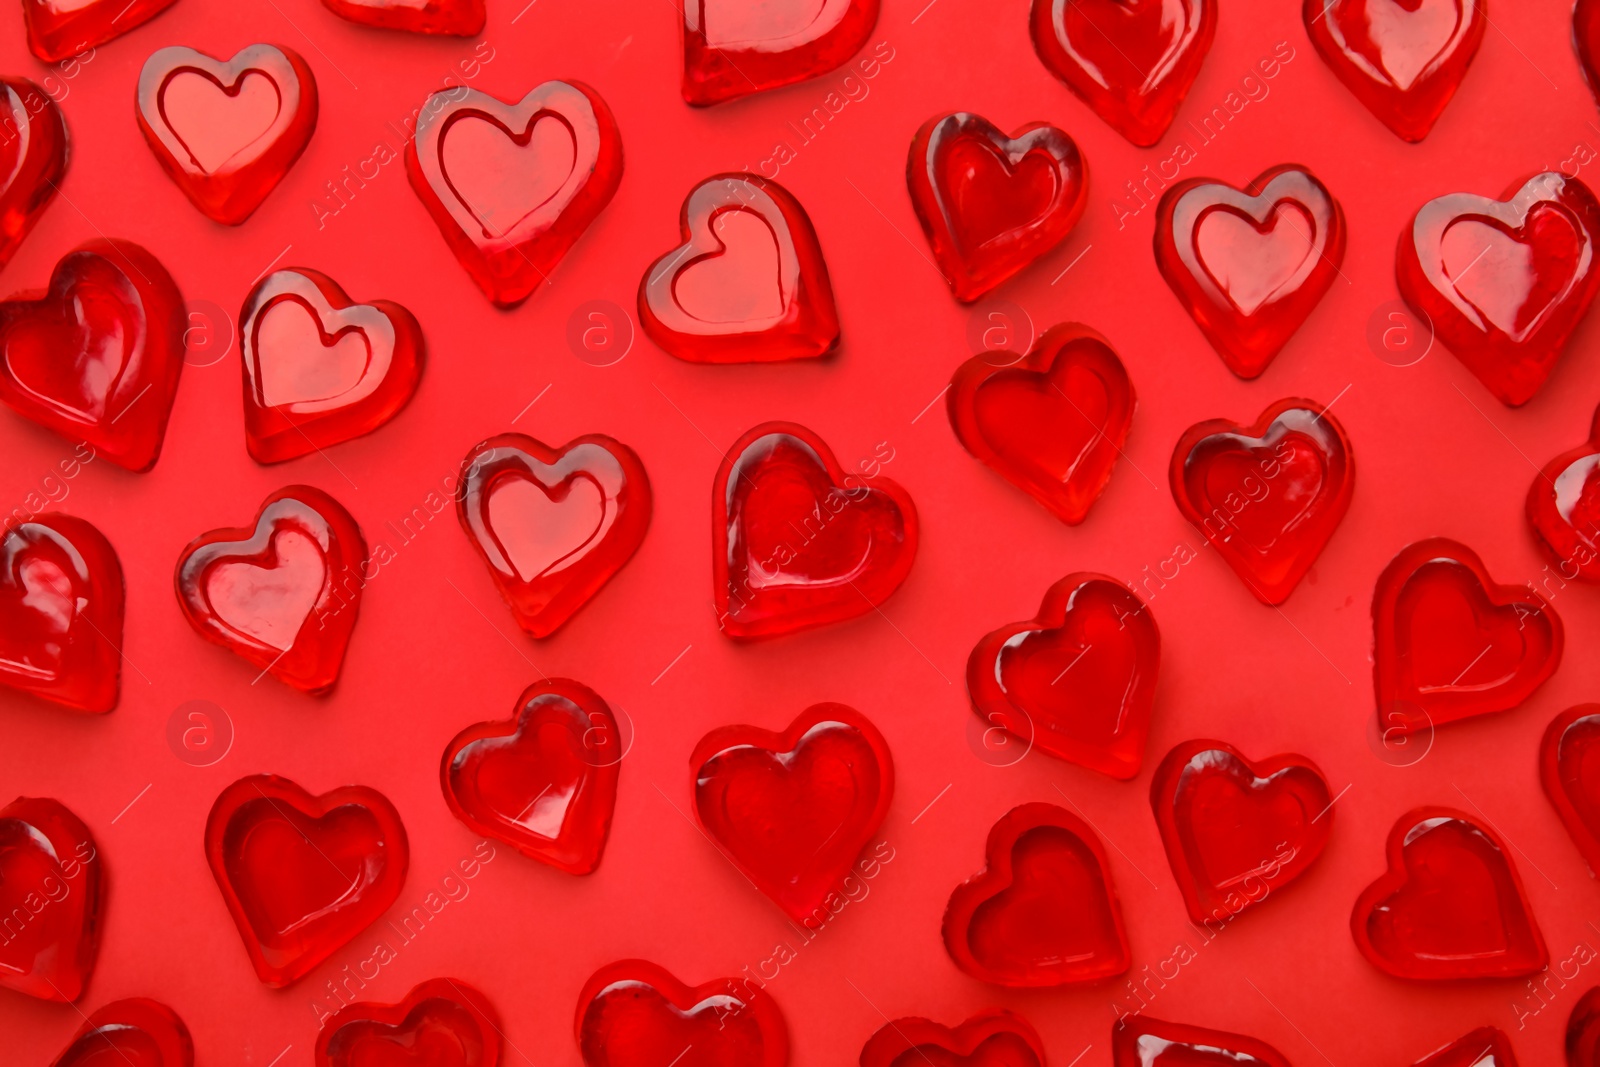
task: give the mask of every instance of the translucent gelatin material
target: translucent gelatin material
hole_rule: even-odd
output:
[[[1184,1024],[1166,1022],[1140,1014],[1121,1019],[1112,1026],[1112,1053],[1114,1067],[1290,1067],[1288,1059],[1275,1048],[1251,1037]]]
[[[55,195],[65,175],[69,157],[69,137],[62,110],[36,83],[26,79],[0,77],[0,270],[5,267]]]
[[[846,474],[826,444],[808,429],[792,423],[769,422],[747,431],[726,454],[713,484],[713,592],[721,630],[730,637],[749,638],[784,634],[852,618],[872,611],[896,590],[910,571],[918,543],[917,514],[909,495],[897,484],[876,474],[894,453],[881,444],[873,457],[859,462],[858,473]]]
[[[1282,164],[1263,173],[1241,190],[1209,178],[1194,178],[1169,187],[1159,204],[1154,242],[1157,264],[1168,284],[1230,370],[1245,380],[1258,378],[1305,321],[1340,274],[1346,243],[1343,210],[1323,184],[1302,166]]]
[[[677,0],[683,15],[684,65],[682,83],[682,97],[692,106],[708,106],[817,77],[844,64],[866,44],[878,19],[881,0],[780,0],[755,4],[744,0]]]
[[[1586,79],[1591,89],[1600,99],[1600,0],[1576,0],[1573,10],[1573,41]]]
[[[1551,722],[1544,735],[1540,749],[1540,776],[1544,791],[1592,872],[1600,870],[1600,704],[1581,704],[1568,709]]]
[[[683,244],[654,262],[641,281],[638,300],[641,323],[652,340],[670,354],[685,361],[710,363],[769,362],[827,356],[838,346],[840,330],[827,268],[811,221],[798,201],[777,183],[752,174],[730,173],[709,177],[693,190],[683,206],[680,225]]]
[[[887,1023],[872,1035],[862,1050],[859,1061],[860,1067],[1045,1067],[1046,1056],[1042,1041],[1032,1025],[1020,1016],[1002,1009],[991,1009],[973,1016],[956,1027],[946,1027],[922,1017],[901,1018]]]
[[[1600,410],[1596,411],[1587,442],[1550,460],[1532,482],[1526,501],[1526,515],[1538,543],[1564,580],[1578,578],[1600,582]]]
[[[462,488],[456,499],[459,521],[522,629],[536,637],[549,637],[586,603],[632,558],[648,530],[652,509],[651,488],[641,460],[629,447],[605,435],[580,436],[558,450],[522,434],[502,434],[480,443],[463,460]]]
[[[1218,0],[1033,0],[1029,24],[1034,46],[1043,64],[1105,121],[1136,146],[1154,146],[1168,130],[1200,70],[1216,32]]]
[[[866,717],[846,705],[827,703],[810,706],[781,733],[744,725],[720,727],[704,737],[690,756],[696,817],[708,835],[749,880],[796,921],[816,930],[828,924],[844,896],[841,886],[877,833],[894,794],[894,769],[887,742]]]
[[[1161,762],[1151,783],[1151,803],[1170,865],[1191,918],[1197,923],[1225,925],[1244,911],[1274,897],[1317,862],[1325,848],[1333,820],[1333,798],[1322,772],[1304,756],[1282,755],[1252,762],[1227,742],[1196,739],[1176,746]]]
[[[520,696],[512,720],[477,723],[456,735],[444,752],[440,770],[443,795],[452,813],[473,831],[508,843],[529,857],[572,874],[588,874],[598,866],[610,828],[621,761],[632,738],[624,735],[609,705],[594,691],[575,681],[553,677],[529,686]]]
[[[0,539],[0,684],[79,711],[99,713],[112,711],[118,703],[124,618],[124,577],[117,555],[103,535],[86,521],[57,513],[45,513],[6,527]]]
[[[324,5],[335,14],[352,22],[372,27],[425,34],[473,37],[482,32],[486,21],[486,0],[323,0]]]
[[[1129,432],[1136,402],[1133,387],[1124,365],[1105,338],[1089,327],[1070,322],[1049,328],[1021,359],[1005,351],[987,352],[967,360],[955,371],[947,397],[947,411],[957,437],[968,452],[1031,496],[1069,526],[1081,523],[1106,487]]]
[[[240,225],[260,206],[302,154],[317,124],[318,92],[311,69],[300,56],[287,48],[255,43],[224,62],[188,47],[172,46],[158,50],[146,61],[138,82],[136,111],[140,128],[161,165],[197,209],[218,223]]]
[[[404,158],[412,187],[464,269],[497,307],[520,306],[544,281],[614,196],[623,173],[622,141],[614,119],[600,95],[584,84],[553,81],[535,87],[518,103],[507,103],[479,91],[459,87],[434,93],[424,104]]]
[[[1399,553],[1380,575],[1374,594],[1374,671],[1380,729],[1388,736],[1401,737],[1472,716],[1507,711],[1520,705],[1557,670],[1562,654],[1565,634],[1558,614],[1530,585],[1494,585],[1477,553],[1457,542],[1437,537],[1410,545]]]
[[[1175,447],[1168,478],[1179,512],[1196,527],[1261,602],[1274,606],[1284,602],[1316,561],[1344,517],[1354,491],[1355,467],[1352,445],[1341,424],[1323,406],[1306,399],[1288,398],[1271,405],[1252,426],[1243,427],[1224,419],[1209,420],[1187,429]]]
[[[177,0],[23,0],[22,6],[30,50],[43,62],[52,63],[70,59],[118,37],[155,17]]]
[[[1566,1061],[1567,1067],[1594,1067],[1600,1063],[1600,988],[1594,988],[1584,994],[1575,1006],[1568,1020],[1565,1039]]]
[[[1507,1034],[1494,1027],[1481,1027],[1418,1061],[1413,1067],[1519,1067]]]
[[[368,562],[366,544],[353,517],[329,495],[309,486],[288,486],[266,497],[253,528],[214,529],[191,542],[179,558],[175,579],[179,607],[197,633],[296,689],[315,694],[327,692],[336,682],[358,612]]]
[[[959,301],[971,302],[1005,282],[1064,241],[1080,218],[1087,199],[1087,165],[1073,139],[1059,129],[1044,123],[1028,124],[1009,137],[981,116],[960,112],[931,119],[919,130],[910,147],[907,175],[912,203],[942,273]]]
[[[1501,401],[1513,407],[1529,401],[1543,386],[1600,288],[1596,250],[1600,240],[1600,203],[1582,181],[1548,171],[1511,186],[1501,201],[1466,193],[1449,194],[1424,204],[1398,242],[1397,281],[1404,300],[1430,323],[1437,338]]]
[[[155,258],[139,246],[120,240],[93,240],[69,252],[56,264],[47,291],[22,293],[0,302],[0,398],[22,415],[76,443],[85,442],[95,454],[129,470],[146,471],[157,461],[183,364],[188,320],[183,298],[169,274]]]
[[[640,960],[624,960],[604,966],[590,978],[578,997],[576,1036],[585,1067],[660,1067],[677,1057],[677,1067],[785,1067],[788,1061],[788,1030],[779,1009],[761,982],[743,978],[717,979],[695,987],[686,986],[658,965]]]
[[[1116,579],[1081,571],[1062,579],[1048,590],[1035,619],[1005,626],[983,637],[968,658],[967,685],[973,708],[990,729],[1004,730],[1023,745],[1120,779],[1132,779],[1141,768],[1154,698],[1160,658],[1160,634],[1148,606]]]
[[[501,1063],[501,1025],[496,1010],[483,994],[458,978],[435,978],[417,985],[397,1004],[358,1002],[347,1004],[324,1021],[318,1033],[314,1054],[315,1067],[498,1067]]]
[[[0,811],[0,915],[6,916],[5,937],[0,942],[0,987],[49,1001],[72,1002],[83,994],[95,965],[101,940],[105,893],[105,865],[89,828],[72,812],[55,799],[19,797]]]
[[[261,463],[276,463],[315,452],[375,431],[394,417],[407,405],[419,383],[426,352],[420,325],[407,309],[386,299],[355,305],[334,280],[314,270],[292,268],[275,271],[259,281],[247,296],[239,319],[243,375],[246,441],[251,456]]]
[[[53,1062],[52,1067],[194,1067],[193,1041],[186,1026],[173,1010],[158,1002],[143,998],[131,998],[108,1003],[87,1016],[72,1042]]]
[[[227,786],[212,807],[205,829],[205,854],[258,977],[274,989],[289,985],[326,960],[384,914],[399,896],[409,863],[408,838],[397,811],[382,794],[363,786],[343,786],[316,797],[284,777],[256,774]]]
[[[1399,137],[1415,144],[1426,137],[1458,89],[1483,40],[1488,22],[1485,0],[1303,0],[1303,17],[1309,37],[1319,54],[1352,94]]]
[[[1427,981],[1526,977],[1544,969],[1549,956],[1515,869],[1498,835],[1467,816],[1445,808],[1431,807],[1410,811],[1394,825],[1387,842],[1388,870],[1360,894],[1352,914],[1351,930],[1358,949],[1375,967],[1397,978]]]
[[[987,867],[953,891],[943,921],[943,937],[948,953],[960,969],[983,982],[1014,988],[1054,986],[1097,981],[1124,973],[1131,964],[1126,934],[1103,848],[1093,830],[1079,818],[1053,804],[1029,803],[1010,810],[991,830],[985,847]]]

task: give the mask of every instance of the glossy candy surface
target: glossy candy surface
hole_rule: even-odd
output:
[[[26,24],[29,47],[41,61],[52,63],[88,52],[150,20],[173,4],[177,0],[22,0],[23,17]]]
[[[682,96],[693,106],[708,106],[816,77],[844,64],[867,42],[877,22],[881,0],[812,0],[808,2],[749,3],[744,0],[677,0],[683,16],[683,59]]]
[[[583,1062],[589,1067],[660,1067],[677,1057],[676,1067],[783,1067],[788,1061],[788,1036],[785,1021],[771,995],[759,983],[737,978],[717,979],[691,988],[657,965],[641,960],[624,960],[604,966],[587,981],[577,1001],[576,1035]]]
[[[860,1067],[1045,1067],[1046,1056],[1042,1041],[1027,1020],[1009,1011],[993,1009],[978,1013],[953,1029],[920,1017],[901,1018],[887,1023],[872,1035],[862,1050],[859,1061]]]
[[[1565,1039],[1566,1061],[1567,1067],[1594,1067],[1600,1063],[1600,988],[1593,988],[1583,995],[1574,1007],[1568,1020]]]
[[[52,1063],[52,1067],[193,1067],[194,1057],[192,1039],[186,1026],[173,1010],[160,1003],[144,998],[131,998],[105,1004],[86,1017],[75,1038]]]
[[[274,775],[253,775],[227,786],[213,805],[205,827],[205,854],[259,980],[276,989],[289,985],[326,960],[385,913],[397,898],[405,880],[409,857],[407,834],[393,805],[377,791],[363,786],[343,786],[316,797],[287,779]]]
[[[4,938],[0,938],[0,987],[50,1001],[73,1002],[83,994],[97,959],[103,929],[106,889],[105,865],[93,836],[80,818],[55,799],[19,797],[0,810],[0,914],[5,916]]]
[[[1582,579],[1600,582],[1600,409],[1596,410],[1588,441],[1548,462],[1533,480],[1526,499],[1526,515],[1540,547],[1552,562],[1561,580]]]
[[[640,321],[651,339],[670,354],[686,361],[712,363],[765,362],[828,356],[838,345],[840,330],[827,268],[811,221],[798,201],[782,185],[748,173],[728,173],[707,178],[691,192],[680,214],[682,245],[653,262],[641,282],[638,299]]]
[[[1496,1027],[1481,1027],[1418,1061],[1413,1067],[1519,1067],[1508,1036]]]
[[[41,87],[26,78],[0,77],[0,269],[4,268],[55,195],[66,172],[69,155],[69,137],[62,110]]]
[[[1115,1022],[1112,1029],[1112,1061],[1115,1067],[1290,1067],[1288,1059],[1275,1048],[1251,1037],[1184,1024],[1166,1022],[1142,1014]]]
[[[1568,709],[1554,719],[1544,733],[1539,752],[1540,779],[1545,793],[1592,872],[1600,869],[1600,704],[1581,704]]]
[[[324,5],[332,12],[352,22],[379,28],[427,34],[472,37],[482,32],[486,21],[486,0],[358,0],[323,0]]]
[[[362,1002],[348,1003],[324,1021],[318,1033],[314,1054],[316,1067],[498,1067],[501,1061],[501,1025],[498,1014],[484,995],[462,980],[440,977],[420,983],[397,1004]]]
[[[178,562],[175,583],[180,608],[196,632],[294,688],[311,693],[327,692],[337,679],[358,612],[368,559],[366,545],[354,518],[325,492],[306,486],[289,486],[266,497],[253,528],[223,528],[203,534],[187,545]]]

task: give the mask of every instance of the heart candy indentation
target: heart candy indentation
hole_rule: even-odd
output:
[[[655,964],[640,960],[624,960],[603,967],[588,980],[578,998],[575,1029],[581,1055],[586,1067],[660,1067],[677,1057],[679,1067],[786,1067],[788,1056],[788,1028],[775,1002],[759,981],[731,977],[690,987]]]
[[[131,998],[105,1004],[87,1016],[71,1043],[52,1063],[54,1067],[194,1067],[193,1043],[187,1027],[175,1012],[163,1004],[144,998]]]
[[[683,57],[682,96],[691,106],[708,106],[812,78],[843,65],[866,44],[878,19],[881,0],[790,0],[784,3],[748,3],[741,0],[679,0],[683,21]]]
[[[0,942],[0,986],[48,1001],[72,1002],[82,995],[95,966],[102,934],[105,891],[105,865],[89,828],[58,800],[20,797],[0,810],[0,915],[6,916],[5,937]]]
[[[1043,1044],[1033,1026],[1019,1015],[1000,1009],[992,1009],[975,1015],[955,1027],[946,1027],[922,1017],[901,1018],[887,1023],[874,1033],[863,1048],[859,1059],[860,1067],[923,1067],[930,1064],[940,1067],[1044,1067],[1047,1061]]]
[[[438,977],[418,984],[397,1004],[358,1002],[346,1004],[322,1022],[314,1051],[315,1067],[499,1067],[502,1041],[499,1015],[484,995],[464,981]]]

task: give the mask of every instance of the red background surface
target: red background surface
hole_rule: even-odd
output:
[[[244,452],[237,355],[185,371],[160,464],[142,476],[96,461],[70,482],[62,507],[99,525],[119,551],[129,581],[123,698],[113,715],[82,718],[0,690],[0,793],[59,797],[96,833],[111,874],[104,948],[83,1007],[145,994],[173,1005],[193,1030],[200,1064],[308,1064],[322,983],[371,952],[366,934],[288,991],[257,983],[201,854],[202,825],[213,798],[240,775],[276,771],[317,792],[352,781],[388,794],[410,830],[413,869],[396,910],[408,911],[475,847],[440,798],[436,765],[445,742],[466,723],[503,716],[538,671],[584,680],[632,717],[637,741],[623,767],[614,830],[598,873],[574,879],[499,848],[495,859],[365,991],[370,999],[396,1001],[417,981],[448,974],[484,989],[504,1018],[507,1063],[576,1064],[571,1021],[578,987],[603,963],[641,955],[696,983],[758,965],[793,931],[689,822],[688,752],[711,727],[737,721],[777,728],[813,701],[847,701],[880,725],[895,755],[899,791],[882,832],[896,859],[769,987],[791,1024],[795,1065],[848,1064],[884,1018],[920,1013],[951,1024],[991,1004],[1017,1008],[1040,1028],[1053,1064],[1105,1065],[1118,983],[1014,995],[957,972],[937,935],[949,889],[979,868],[986,829],[1017,802],[1069,798],[1104,834],[1139,970],[1188,942],[1198,955],[1151,1003],[1150,1015],[1254,1034],[1303,1064],[1406,1064],[1481,1023],[1509,1029],[1525,1064],[1555,1063],[1567,1013],[1600,973],[1591,963],[1518,1031],[1524,982],[1415,986],[1387,979],[1358,956],[1347,928],[1352,900],[1383,868],[1382,839],[1401,812],[1428,802],[1475,810],[1504,832],[1556,961],[1595,944],[1598,889],[1538,788],[1534,757],[1542,728],[1564,706],[1594,698],[1600,593],[1572,586],[1553,597],[1570,639],[1559,674],[1519,711],[1447,728],[1416,766],[1391,767],[1371,748],[1370,591],[1396,550],[1429,534],[1464,539],[1502,582],[1537,580],[1543,566],[1520,513],[1533,466],[1584,439],[1597,395],[1596,323],[1583,327],[1545,390],[1522,411],[1504,409],[1443,350],[1401,369],[1374,356],[1366,337],[1373,312],[1394,299],[1393,242],[1420,202],[1457,189],[1491,194],[1600,140],[1595,107],[1571,50],[1566,3],[1496,4],[1490,33],[1458,96],[1424,145],[1403,145],[1345,92],[1311,49],[1293,2],[1225,0],[1216,42],[1176,128],[1157,149],[1135,150],[1053,80],[1032,53],[1020,0],[888,0],[876,36],[894,56],[814,142],[802,146],[790,127],[840,85],[842,73],[704,112],[678,99],[679,33],[669,0],[494,0],[473,86],[510,100],[549,77],[583,78],[604,94],[622,127],[628,167],[618,195],[543,290],[517,312],[496,312],[457,266],[394,161],[320,227],[311,201],[414,110],[479,45],[362,30],[307,0],[187,1],[108,46],[69,78],[28,54],[14,3],[0,24],[0,69],[47,82],[62,100],[74,144],[64,189],[0,281],[6,291],[41,287],[60,254],[99,233],[139,241],[166,263],[187,297],[235,309],[269,263],[326,270],[356,298],[391,297],[415,311],[428,337],[431,361],[412,407],[377,435],[275,468],[257,467]],[[1048,584],[1080,568],[1134,580],[1199,536],[1178,517],[1164,478],[1172,444],[1189,424],[1219,415],[1243,421],[1288,394],[1330,402],[1353,438],[1359,473],[1349,517],[1282,613],[1261,606],[1208,550],[1150,600],[1166,646],[1145,774],[1125,784],[1034,754],[1009,769],[988,765],[972,751],[962,673],[968,650],[987,629],[1032,615]],[[1084,526],[1067,528],[961,451],[933,400],[968,350],[968,318],[931,267],[904,188],[905,147],[922,120],[952,109],[973,109],[1006,128],[1048,119],[1076,136],[1091,165],[1090,209],[1068,243],[1002,291],[1040,326],[1080,319],[1107,334],[1126,362],[1140,397],[1127,456]],[[755,646],[719,636],[710,604],[709,492],[720,451],[754,423],[781,417],[812,426],[849,466],[886,440],[925,525],[919,562],[881,615]],[[1150,208],[1118,227],[1112,197],[1144,165],[1167,158],[1185,119],[1219,104],[1283,40],[1294,57],[1185,172],[1240,183],[1286,160],[1308,164],[1344,203],[1351,237],[1342,280],[1260,381],[1237,381],[1210,350],[1155,271]],[[845,343],[826,364],[717,368],[677,363],[640,338],[621,362],[601,369],[576,358],[565,339],[569,315],[592,299],[630,307],[641,271],[676,240],[680,199],[704,176],[766,160],[779,139],[798,148],[779,176],[814,218],[838,294]],[[539,644],[520,635],[448,511],[404,547],[386,526],[422,503],[476,440],[511,428],[557,443],[587,431],[613,434],[640,452],[657,491],[654,524],[636,559],[562,633]],[[263,495],[293,481],[326,488],[399,555],[368,587],[341,683],[328,700],[294,693],[190,632],[175,605],[170,574],[181,547],[201,530],[250,522]],[[1251,755],[1303,752],[1342,790],[1328,854],[1306,877],[1204,947],[1186,919],[1146,800],[1150,769],[1173,744],[1200,735],[1229,740]],[[164,177],[133,122],[134,80],[152,50],[180,42],[222,57],[260,39],[300,50],[318,76],[322,114],[309,150],[255,217],[237,230],[211,224]],[[79,1010],[0,993],[0,1043],[6,1063],[44,1063],[80,1024]],[[0,505],[19,505],[72,446],[0,411]],[[220,704],[238,733],[223,761],[196,769],[168,749],[167,719],[191,699]]]

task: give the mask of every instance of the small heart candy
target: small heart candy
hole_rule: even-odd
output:
[[[313,1054],[316,1067],[499,1067],[501,1048],[501,1024],[494,1008],[482,993],[458,979],[438,978],[417,984],[399,1004],[349,1003],[323,1021]]]
[[[173,1010],[158,1002],[143,998],[130,998],[106,1004],[88,1016],[71,1043],[53,1062],[52,1067],[194,1067],[193,1040],[186,1026]]]
[[[48,1001],[72,1002],[82,995],[95,965],[102,935],[106,877],[102,858],[89,828],[57,800],[19,797],[0,811],[0,915],[7,917],[0,931],[0,986]]]
[[[862,1050],[859,1061],[861,1067],[1045,1067],[1046,1055],[1042,1042],[1032,1025],[1019,1015],[1000,1009],[992,1009],[975,1015],[952,1029],[920,1017],[903,1018],[889,1022],[873,1034]]]
[[[66,171],[69,155],[69,136],[61,108],[34,82],[20,78],[0,78],[0,130],[6,134],[0,141],[0,270],[7,264],[57,192]]]
[[[30,48],[39,59],[47,63],[56,63],[86,53],[150,20],[173,4],[177,0],[23,0],[23,13]]]
[[[1587,442],[1552,459],[1532,482],[1526,501],[1526,514],[1539,545],[1554,563],[1561,579],[1600,581],[1600,409],[1596,410]]]
[[[682,12],[684,57],[682,92],[685,102],[700,108],[817,77],[844,64],[868,41],[879,16],[880,0],[819,0],[809,3],[750,3],[745,0],[677,0]]]
[[[1569,1017],[1565,1038],[1566,1060],[1568,1067],[1593,1067],[1600,1064],[1600,987],[1590,990],[1581,997]]]
[[[1114,1067],[1290,1067],[1288,1059],[1275,1048],[1251,1037],[1189,1025],[1156,1020],[1141,1014],[1117,1020],[1112,1029],[1112,1051]]]
[[[1544,791],[1592,872],[1600,870],[1600,704],[1581,704],[1568,709],[1551,722],[1543,736],[1539,757],[1541,781]]]
[[[373,27],[425,34],[473,37],[482,32],[486,21],[486,0],[365,0],[322,0],[326,7],[335,14],[352,22]]]
[[[1592,91],[1600,96],[1600,0],[1576,0],[1573,9],[1573,41],[1586,79]]]
[[[640,960],[623,960],[603,967],[590,978],[579,995],[575,1034],[586,1067],[730,1067],[785,1067],[788,1061],[788,1031],[781,1013],[759,980],[728,978],[689,987],[655,964]]]
[[[1418,1061],[1412,1067],[1518,1067],[1509,1038],[1496,1027],[1481,1027]]]

